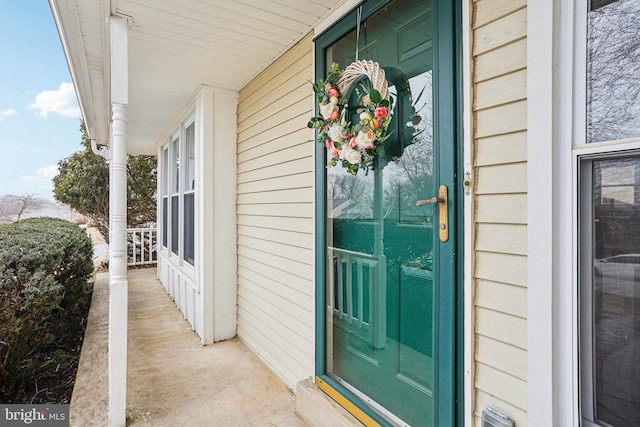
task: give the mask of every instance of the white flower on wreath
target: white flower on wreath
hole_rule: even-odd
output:
[[[327,132],[327,134],[331,140],[335,141],[339,141],[340,139],[344,139],[343,137],[344,131],[344,127],[339,124],[335,123],[333,124],[332,124]]]
[[[362,149],[370,149],[374,148],[373,142],[375,139],[375,135],[373,131],[367,131],[361,130],[356,137],[356,142],[358,146]]]
[[[351,164],[357,164],[361,163],[362,159],[360,151],[356,149],[350,148],[348,144],[345,144],[342,149],[341,157],[345,160]]]
[[[338,107],[330,103],[326,103],[328,104],[320,104],[319,109],[320,109],[320,113],[322,117],[325,121],[330,119],[333,112]]]

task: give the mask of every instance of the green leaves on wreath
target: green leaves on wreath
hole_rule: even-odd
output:
[[[324,120],[320,117],[312,117],[308,123],[308,125],[307,123],[308,128],[314,128],[318,129],[322,128],[324,124]]]
[[[375,104],[381,103],[382,99],[380,92],[373,88],[372,87],[370,94],[370,99],[372,103],[377,103]]]
[[[351,164],[346,161],[343,161],[343,166],[349,174],[356,176],[360,167],[359,164]]]

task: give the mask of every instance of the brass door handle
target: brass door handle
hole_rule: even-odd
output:
[[[425,200],[420,200],[416,201],[416,205],[417,207],[422,206],[429,204],[439,203],[443,203],[445,200],[438,197],[433,197],[433,198]]]
[[[435,203],[439,204],[439,237],[442,242],[446,242],[448,239],[448,191],[446,185],[440,185],[439,190],[438,196],[430,199],[424,200],[419,200],[415,203],[417,207]]]

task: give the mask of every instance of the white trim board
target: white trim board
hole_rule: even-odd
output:
[[[471,11],[473,7],[471,0],[462,2],[462,65],[463,81],[461,90],[463,94],[462,112],[463,118],[463,171],[470,174],[471,180],[470,195],[464,195],[464,225],[463,229],[464,243],[463,253],[464,261],[464,354],[463,358],[464,368],[464,427],[472,427],[474,419],[475,397],[475,362],[475,317],[474,304],[475,298],[473,274],[475,267],[474,251],[475,233],[474,221],[475,203],[475,171],[473,167],[474,162],[472,146],[473,132],[473,118],[474,88],[472,80],[474,63],[472,53],[472,42],[473,36],[471,22]]]
[[[527,253],[528,257],[527,286],[528,307],[527,311],[528,355],[528,420],[530,425],[554,425],[553,349],[554,345],[553,310],[553,289],[556,278],[554,270],[554,179],[556,172],[554,168],[554,145],[553,130],[554,116],[553,93],[554,69],[553,58],[554,46],[553,31],[549,31],[549,26],[540,23],[552,23],[554,17],[553,2],[529,2],[527,9],[527,144],[528,242]]]

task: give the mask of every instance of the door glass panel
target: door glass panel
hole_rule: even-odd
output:
[[[590,379],[592,385],[594,421],[601,425],[618,427],[640,425],[640,342],[640,157],[594,160],[592,164],[592,202],[593,206],[592,245],[592,289],[582,291],[589,292],[592,303],[588,316],[591,326],[591,344],[592,368],[582,367],[593,373]]]
[[[591,0],[588,16],[587,60],[587,143],[640,137],[640,24],[640,2],[636,0]]]
[[[432,399],[434,384],[434,307],[433,303],[434,285],[433,259],[434,255],[434,205],[416,206],[416,201],[430,198],[437,193],[434,182],[431,11],[431,1],[396,1],[361,24],[359,58],[376,61],[385,69],[394,101],[392,122],[389,128],[391,135],[384,143],[386,154],[377,158],[368,174],[360,170],[356,176],[348,175],[341,166],[327,169],[327,272],[326,296],[327,306],[326,366],[328,375],[376,406],[383,407],[383,416],[398,418],[413,426],[432,426]],[[356,30],[326,49],[326,67],[335,62],[344,68],[355,59]]]

